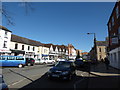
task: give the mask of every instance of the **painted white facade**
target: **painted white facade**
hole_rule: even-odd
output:
[[[39,47],[38,51],[39,53],[40,58],[39,56],[40,60],[42,58],[49,58],[49,48],[48,47],[40,46]]]
[[[76,50],[73,48],[71,48],[71,56],[70,54],[69,58],[75,59],[77,55]]]
[[[120,70],[120,47],[115,49],[114,49],[109,52],[109,56],[110,64],[112,67],[119,68]]]
[[[0,53],[5,53],[6,54],[11,52],[10,49],[10,45],[9,47],[11,38],[11,32],[4,30],[0,29]]]
[[[38,55],[39,54],[38,51],[38,47],[36,46],[29,45],[21,43],[13,42],[11,41],[10,45],[10,49],[13,50],[18,50],[25,51],[25,56],[28,57],[30,57],[27,55],[31,53],[31,57],[35,57],[32,55]],[[17,49],[15,49],[15,44],[19,44],[18,45]],[[24,50],[22,50],[22,45],[24,45]],[[28,49],[29,46],[29,51]],[[34,51],[33,49],[34,47]],[[37,58],[36,56],[35,58]],[[20,55],[21,55],[21,54],[20,53]]]

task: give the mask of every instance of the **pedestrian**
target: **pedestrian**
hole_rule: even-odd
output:
[[[106,68],[107,71],[109,69],[109,65],[110,63],[107,57],[106,57],[104,61]]]

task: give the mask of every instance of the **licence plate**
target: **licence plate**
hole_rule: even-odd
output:
[[[51,76],[55,77],[59,77],[60,76],[54,74]]]

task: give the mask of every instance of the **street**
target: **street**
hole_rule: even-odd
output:
[[[26,66],[23,68],[11,67],[7,67],[3,68],[2,72],[4,77],[4,79],[10,89],[14,88],[18,89],[29,88],[73,88],[75,90],[77,87],[79,85],[77,84],[82,82],[81,87],[82,88],[87,88],[87,82],[82,83],[84,82],[83,81],[90,75],[88,73],[83,71],[77,70],[76,71],[76,75],[71,81],[57,80],[56,79],[50,80],[48,79],[46,74],[50,67],[51,69],[52,65],[36,65],[34,66]]]

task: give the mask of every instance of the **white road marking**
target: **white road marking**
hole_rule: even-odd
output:
[[[23,79],[19,81],[17,81],[11,84],[11,85],[8,85],[8,87],[18,84],[19,83],[26,79],[26,78]],[[32,75],[31,77],[28,78],[31,78],[36,76],[40,76],[41,77],[42,75],[40,76],[40,74],[39,75]],[[44,75],[44,74],[43,74]]]

